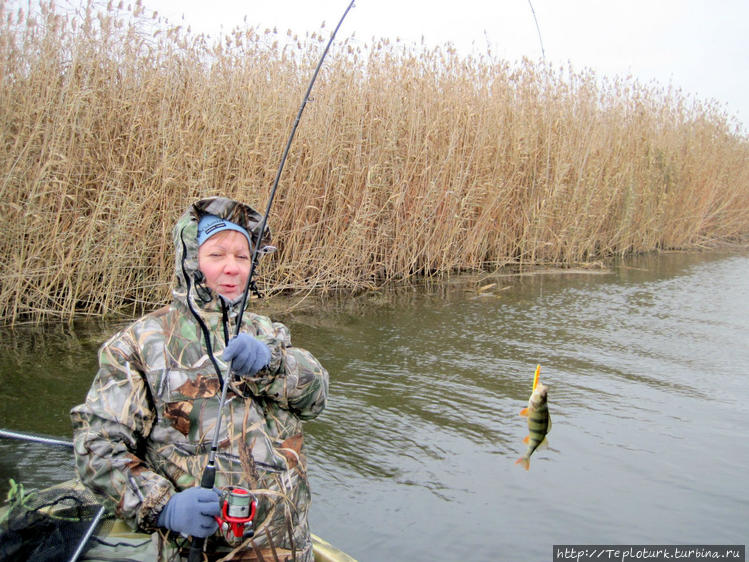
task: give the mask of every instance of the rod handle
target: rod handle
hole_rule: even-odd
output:
[[[205,540],[197,537],[193,537],[189,551],[188,562],[200,562],[202,559],[202,553]],[[204,469],[201,479],[201,487],[211,489],[214,487],[215,481],[216,469],[215,464],[209,462]]]
[[[188,562],[200,562],[202,558],[203,545],[205,540],[195,537],[192,541],[189,553]]]

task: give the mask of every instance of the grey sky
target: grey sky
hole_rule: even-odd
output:
[[[716,100],[728,114],[736,117],[749,129],[749,73],[744,65],[749,57],[749,0],[440,0],[358,0],[340,30],[342,36],[356,35],[362,42],[376,37],[400,38],[407,42],[420,42],[423,36],[428,45],[451,42],[462,52],[485,52],[488,44],[496,55],[513,61],[525,56],[535,60],[541,58],[541,48],[531,8],[535,11],[547,60],[556,64],[571,62],[575,69],[591,68],[601,75],[631,75],[644,82],[654,79],[664,86],[671,84],[703,100]],[[196,31],[214,33],[241,25],[245,16],[249,25],[274,26],[283,32],[289,29],[299,33],[318,30],[324,20],[330,31],[348,4],[347,0],[224,0],[143,0],[144,4],[176,23],[184,20]]]

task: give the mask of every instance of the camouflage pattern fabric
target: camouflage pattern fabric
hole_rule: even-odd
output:
[[[258,497],[254,540],[259,549],[268,547],[268,534],[275,546],[293,551],[299,561],[313,560],[307,517],[310,499],[303,442],[302,421],[316,417],[325,408],[329,374],[307,350],[292,346],[288,328],[263,316],[244,311],[241,331],[254,335],[271,347],[271,364],[252,377],[236,378],[219,356],[235,331],[240,303],[228,303],[207,287],[197,264],[197,224],[202,213],[214,214],[246,227],[257,245],[261,216],[251,208],[223,197],[200,200],[186,211],[174,228],[177,279],[171,304],[137,320],[105,343],[99,351],[99,369],[84,403],[71,409],[77,473],[84,484],[132,528],[151,533],[157,529],[158,515],[173,493],[198,484],[208,458],[216,426],[222,383],[229,380],[226,403],[221,413],[216,470],[216,487],[245,486]],[[271,233],[267,228],[260,241],[262,251],[267,251]],[[221,368],[221,377],[216,373],[210,353]]]

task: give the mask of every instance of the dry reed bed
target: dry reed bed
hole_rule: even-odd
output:
[[[261,265],[260,280],[270,291],[370,287],[416,276],[534,263],[567,265],[619,254],[667,248],[689,248],[745,235],[749,230],[749,144],[719,107],[658,86],[524,61],[514,65],[491,57],[462,57],[447,47],[430,50],[379,41],[363,49],[352,39],[339,39],[334,45],[305,112],[285,169],[270,221],[281,251]],[[31,17],[0,0],[0,140],[0,221],[0,322],[94,315],[154,305],[166,300],[172,275],[171,224],[194,197],[218,194],[239,198],[263,211],[293,119],[329,31],[299,39],[289,34],[238,28],[218,42],[166,25],[137,5],[132,9],[90,3],[86,11],[68,15],[50,5]]]

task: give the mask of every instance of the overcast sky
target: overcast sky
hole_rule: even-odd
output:
[[[575,69],[591,68],[604,75],[631,75],[645,82],[654,79],[664,86],[671,84],[703,100],[716,100],[729,115],[735,116],[749,129],[749,0],[358,0],[339,30],[340,37],[353,35],[364,42],[374,37],[400,38],[409,43],[424,40],[430,45],[451,42],[462,52],[485,52],[488,44],[494,54],[512,61],[525,56],[537,61],[542,55],[541,44],[549,62],[564,64],[571,62]],[[275,26],[282,32],[291,29],[297,33],[318,30],[324,20],[330,32],[351,0],[143,0],[145,6],[154,9],[174,23],[185,21],[195,31],[216,34],[242,24],[245,16],[249,25]],[[534,17],[534,11],[540,31],[540,40]]]

